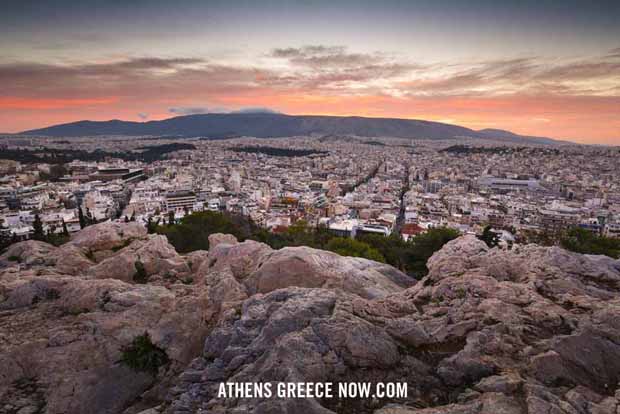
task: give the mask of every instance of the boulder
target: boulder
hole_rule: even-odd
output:
[[[190,269],[187,263],[174,249],[163,235],[148,235],[147,239],[135,239],[128,245],[102,261],[88,269],[87,273],[89,277],[100,279],[111,278],[118,279],[128,282],[135,282],[134,277],[137,271],[136,263],[141,262],[150,281],[152,276],[156,276],[164,280],[175,280],[189,275]]]
[[[154,398],[162,391],[155,386],[167,376],[174,376],[198,353],[206,332],[206,325],[201,311],[206,305],[200,297],[183,290],[169,290],[162,287],[146,285],[131,285],[118,280],[88,280],[71,276],[41,275],[20,277],[11,283],[0,285],[4,297],[0,304],[0,364],[3,368],[0,378],[0,408],[8,405],[21,409],[20,405],[39,407],[45,406],[45,413],[118,413],[147,391],[155,395],[144,394],[143,399]],[[121,349],[144,332],[149,333],[154,344],[165,351],[171,362],[157,373],[135,371],[121,362]],[[34,401],[25,405],[18,391],[27,386]]]
[[[235,236],[229,234],[215,233],[210,235],[209,235],[208,239],[209,243],[209,248],[211,249],[215,247],[220,244],[229,244],[233,245],[239,243]]]
[[[106,250],[119,249],[129,244],[132,240],[145,238],[147,234],[146,228],[142,224],[135,222],[125,223],[110,221],[92,225],[87,227],[72,236],[70,244],[89,251],[94,252]]]

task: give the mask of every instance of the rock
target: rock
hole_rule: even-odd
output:
[[[0,255],[0,267],[6,267],[14,265],[21,264],[27,267],[36,266],[52,266],[56,263],[58,248],[50,244],[44,242],[33,240],[29,240],[11,245],[4,254]]]
[[[306,247],[287,247],[271,253],[256,271],[247,278],[246,285],[251,293],[267,293],[280,288],[292,286],[307,287],[319,287],[345,290],[366,298],[372,298],[384,296],[389,293],[398,292],[412,285],[415,281],[392,267],[362,258],[344,257],[334,253]]]
[[[141,224],[136,222],[124,223],[109,221],[89,226],[72,236],[70,244],[92,252],[121,248],[129,244],[132,240],[145,238],[147,234],[146,228]]]
[[[229,234],[215,233],[210,235],[209,235],[208,239],[209,243],[209,247],[210,249],[214,248],[220,244],[229,244],[233,245],[239,243],[235,236]]]
[[[0,377],[0,390],[26,378],[36,378],[45,389],[45,400],[48,413],[117,413],[153,384],[156,379],[147,373],[135,372],[119,362],[122,347],[127,345],[137,336],[147,331],[156,345],[164,349],[171,361],[170,374],[186,365],[199,350],[207,329],[200,311],[205,305],[199,296],[148,285],[130,285],[117,280],[87,280],[70,276],[55,276],[23,277],[8,286],[1,286],[7,290],[7,299],[0,304],[0,310],[12,316],[0,318],[0,329],[3,333],[4,341],[0,357],[0,364],[6,369]],[[0,406],[9,395],[0,393]]]
[[[20,270],[42,267],[53,267],[55,271],[65,274],[81,275],[94,263],[86,257],[84,250],[72,245],[66,244],[59,248],[44,242],[32,240],[17,243],[10,246],[5,253],[0,256],[0,269],[12,266],[19,266]]]
[[[137,400],[161,402],[168,388],[167,382],[176,377],[201,350],[207,331],[205,288],[168,283],[169,287],[131,284],[118,279],[131,280],[128,268],[140,259],[149,274],[155,276],[174,272],[177,276],[191,273],[185,259],[178,255],[163,236],[148,235],[133,224],[103,223],[97,226],[103,235],[95,240],[87,238],[83,233],[93,237],[91,230],[78,233],[73,241],[58,248],[41,242],[31,241],[15,244],[0,258],[12,263],[0,271],[0,365],[4,368],[0,374],[0,407],[11,406],[11,413],[42,412],[44,406],[46,413],[118,413]],[[153,343],[165,351],[171,362],[155,376],[148,372],[137,372],[121,363],[121,349],[146,331]],[[110,258],[98,263],[91,261],[84,252],[102,248]]]
[[[219,293],[236,305],[221,308],[216,328],[207,336],[199,368],[194,367],[189,375],[199,383],[177,381],[177,389],[163,412],[170,413],[181,406],[192,412],[218,407],[219,412],[292,412],[427,413],[579,413],[608,412],[618,406],[617,390],[620,371],[617,345],[620,335],[620,262],[537,246],[518,246],[509,251],[489,248],[474,237],[465,236],[451,242],[429,260],[429,276],[407,288],[395,274],[385,274],[373,263],[364,268],[360,262],[307,248],[289,248],[273,251],[255,242],[216,246],[210,253],[209,264],[202,264],[208,289],[220,285]],[[408,382],[408,396],[397,401],[348,400],[303,400],[303,407],[297,407],[297,400],[219,400],[215,388],[221,381],[236,382],[278,381],[339,382]],[[565,393],[571,386],[579,392]]]
[[[163,235],[149,235],[145,240],[140,239],[132,241],[129,245],[89,269],[87,273],[90,277],[99,279],[104,278],[114,278],[129,282],[134,282],[134,276],[137,271],[135,262],[141,262],[148,276],[158,275],[165,279],[186,277],[190,272],[188,264],[174,249]]]
[[[276,249],[254,241],[239,242],[227,235],[213,235],[209,251],[179,256],[162,236],[150,235],[128,223],[101,223],[102,236],[77,234],[72,242],[59,248],[37,242],[19,243],[0,257],[0,378],[0,409],[12,413],[32,407],[51,413],[139,413],[163,413],[287,413],[473,414],[500,413],[600,414],[618,412],[620,392],[620,261],[604,257],[583,255],[535,245],[514,246],[512,250],[490,249],[475,237],[465,236],[448,243],[428,261],[429,275],[416,283],[401,272],[383,264],[304,247]],[[399,398],[337,399],[217,399],[219,382],[283,382],[407,382],[407,395]],[[171,364],[156,375],[133,371],[119,362],[122,348],[144,332],[171,358]],[[141,261],[149,278],[146,284],[134,284],[135,261]]]
[[[515,374],[507,374],[505,375],[500,375],[487,377],[481,380],[474,388],[482,392],[502,393],[507,395],[515,393],[519,390],[523,382],[522,378]]]

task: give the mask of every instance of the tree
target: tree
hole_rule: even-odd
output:
[[[91,225],[95,223],[97,221],[95,221],[91,212],[89,208],[87,206],[86,211],[86,219],[87,225]]]
[[[136,216],[135,211],[136,210],[132,211],[132,214],[129,220],[129,221],[134,222],[136,221]]]
[[[227,214],[210,211],[205,211],[201,212],[196,212],[182,218],[175,224],[170,224],[162,226],[157,226],[157,233],[165,235],[178,252],[185,253],[197,250],[208,250],[209,246],[208,237],[210,234],[219,233],[231,234],[242,240],[248,238],[251,234],[250,230],[237,222],[235,218]],[[238,218],[239,221],[244,221],[249,226],[247,219]]]
[[[66,237],[69,237],[69,234],[68,229],[66,223],[63,218],[62,223],[62,235]]]
[[[371,247],[367,244],[350,238],[334,237],[327,244],[326,249],[341,255],[344,256],[360,257],[384,263],[385,259],[378,250]]]
[[[12,238],[10,234],[6,232],[2,231],[1,226],[0,229],[0,252],[3,252],[5,248],[6,248],[12,244]]]
[[[168,225],[171,226],[175,224],[175,214],[173,210],[170,210],[168,213]]]
[[[87,226],[86,219],[85,217],[82,209],[81,206],[78,206],[78,216],[79,220],[80,228],[83,229]]]
[[[37,214],[36,213],[34,218],[33,225],[33,234],[32,238],[35,240],[44,241],[46,240],[46,237],[44,231],[42,222],[39,215]]]
[[[149,218],[148,216],[146,228],[147,226],[147,232],[150,234],[156,233],[158,225],[159,225],[160,219],[154,222],[150,216]]]
[[[405,266],[407,273],[417,278],[425,276],[428,272],[426,264],[428,260],[435,252],[439,250],[448,242],[458,237],[460,233],[456,230],[444,227],[431,229],[410,239],[409,243],[410,247],[407,249],[406,256]]]
[[[483,232],[481,236],[478,236],[478,238],[486,243],[489,248],[493,248],[499,246],[499,235],[498,237],[497,233],[493,232],[491,227],[492,226],[488,225],[484,227]]]
[[[560,239],[560,245],[564,248],[571,251],[584,254],[595,254],[606,255],[616,259],[620,258],[620,239],[606,237],[600,236],[586,229],[576,227],[567,231]]]

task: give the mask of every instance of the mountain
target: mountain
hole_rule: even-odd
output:
[[[496,139],[518,143],[522,143],[524,138],[530,142],[542,144],[548,144],[569,143],[566,141],[561,141],[545,137],[531,136],[523,135],[519,135],[509,131],[500,129],[484,129],[482,130],[476,131],[484,137],[488,137],[490,139]]]
[[[461,137],[496,139],[520,143],[542,143],[547,144],[556,142],[548,138],[526,137],[500,130],[487,130],[477,131],[456,125],[420,120],[388,118],[345,117],[329,116],[297,116],[268,113],[231,113],[229,114],[205,114],[181,116],[158,121],[134,122],[117,120],[103,121],[82,121],[52,126],[45,128],[26,131],[20,133],[26,135],[38,135],[59,137],[113,135],[139,136],[150,135],[166,135],[190,137],[199,136],[214,138],[223,138],[235,136],[252,136],[261,138],[294,136],[315,134],[319,135],[344,134],[368,137],[384,136],[402,138],[433,139],[447,139]]]

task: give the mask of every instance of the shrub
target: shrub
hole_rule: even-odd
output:
[[[566,249],[575,252],[585,254],[595,254],[606,255],[613,258],[620,258],[620,239],[616,239],[607,237],[600,236],[586,229],[578,228],[572,228],[563,235],[560,241],[561,246]]]
[[[348,238],[334,237],[326,244],[326,249],[343,256],[347,256],[360,257],[384,263],[385,259],[378,250],[363,242]]]
[[[249,221],[245,218],[211,211],[204,211],[191,214],[185,216],[174,224],[165,226],[159,226],[155,229],[157,233],[165,235],[169,241],[179,253],[186,253],[197,250],[209,250],[208,236],[212,234],[217,233],[231,234],[242,240],[250,236],[251,232]]]
[[[145,270],[144,265],[141,261],[137,260],[134,264],[136,271],[136,272],[133,277],[134,282],[142,284],[146,283],[148,280],[148,275]]]
[[[149,335],[147,332],[134,338],[130,345],[121,348],[121,358],[120,362],[137,372],[147,372],[155,376],[160,367],[167,365],[169,363],[169,359],[165,351],[153,344]]]

